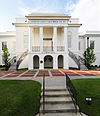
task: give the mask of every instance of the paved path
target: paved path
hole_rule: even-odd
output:
[[[46,86],[65,86],[66,84],[66,80],[65,73],[67,73],[71,79],[79,79],[94,78],[100,78],[100,71],[88,71],[72,70],[41,70],[43,71],[39,70],[34,70],[28,71],[28,70],[26,71],[0,71],[0,79],[3,80],[34,80],[39,81],[42,85],[43,76],[45,73]]]
[[[75,78],[85,78],[90,77],[99,78],[100,76],[100,71],[88,71],[74,70],[35,70],[27,71],[29,70],[25,71],[0,71],[0,78],[14,78],[18,77],[16,78],[30,77],[34,78],[39,77],[43,77],[44,73],[45,75],[45,77],[65,77],[65,73],[67,73],[70,77]]]

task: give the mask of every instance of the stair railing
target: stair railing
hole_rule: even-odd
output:
[[[72,82],[67,74],[65,72],[66,78],[66,88],[67,88],[69,92],[71,97],[74,104],[75,110],[76,108],[76,114],[78,110],[77,107],[77,98],[78,92]]]
[[[83,65],[87,68],[85,64],[84,59],[80,56],[75,54],[68,49],[69,53],[69,56],[75,61],[78,66],[79,70],[80,68],[80,66]]]
[[[16,62],[16,56],[14,56],[9,62],[9,69],[10,67],[11,66]]]

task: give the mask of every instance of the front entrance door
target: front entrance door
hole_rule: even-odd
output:
[[[44,68],[53,68],[53,60],[52,56],[48,56],[50,55],[44,57]]]
[[[52,38],[44,38],[43,41],[43,47],[44,51],[52,51],[53,47],[53,45]]]

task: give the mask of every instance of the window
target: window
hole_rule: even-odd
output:
[[[78,46],[80,51],[81,49],[81,42],[79,40],[79,45]]]
[[[94,49],[94,41],[92,40],[90,40],[90,48],[93,49]]]
[[[3,47],[7,47],[7,42],[2,42],[2,49],[3,51]]]
[[[71,39],[72,39],[71,35],[68,35],[68,48],[71,48]]]
[[[89,37],[87,37],[87,47],[89,47]]]
[[[28,35],[24,35],[24,48],[28,48]]]

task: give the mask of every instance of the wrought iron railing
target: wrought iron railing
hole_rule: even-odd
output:
[[[75,107],[77,113],[78,110],[77,107],[77,98],[78,92],[72,82],[67,74],[65,72],[66,78],[66,88],[67,88],[69,92]]]
[[[53,46],[43,46],[43,51],[53,51]]]
[[[14,64],[16,61],[16,56],[14,56],[9,62],[9,64],[10,66]]]
[[[40,46],[32,46],[32,51],[35,52],[39,52],[40,50]]]
[[[80,56],[75,54],[69,50],[67,51],[69,51],[69,55],[76,63],[79,69],[80,69],[81,65],[85,65],[84,66],[86,70],[87,68],[85,64],[84,59]]]
[[[63,46],[57,46],[57,51],[64,51],[65,49],[65,47]]]

